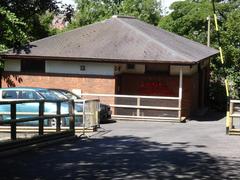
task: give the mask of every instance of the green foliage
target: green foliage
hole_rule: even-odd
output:
[[[86,25],[91,24],[94,22],[102,20],[106,17],[109,17],[110,11],[108,11],[108,4],[104,4],[102,3],[98,0],[94,1],[90,0],[77,0],[76,2],[78,6],[77,7],[78,12],[77,12],[72,21],[72,22],[69,27],[71,29],[82,26]]]
[[[122,1],[120,9],[119,14],[124,15],[128,15],[136,17],[140,18],[139,19],[151,24],[156,25],[157,25],[160,19],[161,7],[161,3],[160,5],[159,1],[151,0],[124,0],[126,1]]]
[[[20,0],[2,0],[0,3],[0,54],[10,48],[12,48],[15,50],[19,50],[30,41],[45,37],[55,32],[48,27],[53,17],[53,15],[49,13],[46,14],[46,12],[58,12],[58,7],[55,0],[43,0],[45,1],[27,0],[24,1]],[[1,79],[5,80],[8,84],[8,85],[12,86],[12,78],[18,79],[18,77],[13,77],[6,75],[2,75],[2,71],[4,67],[3,61],[1,59],[0,64],[0,73]],[[69,10],[66,12],[69,14]]]
[[[56,30],[52,29],[50,25],[54,17],[54,15],[63,14],[65,15],[65,19],[69,21],[73,13],[73,7],[66,5],[62,5],[62,9],[59,8],[60,3],[56,0],[1,0],[0,5],[2,13],[8,14],[12,17],[14,16],[17,20],[13,20],[13,21],[4,15],[1,18],[1,25],[4,24],[5,29],[2,28],[1,35],[2,36],[11,38],[13,35],[9,35],[8,28],[5,27],[9,25],[7,21],[15,22],[13,23],[18,27],[13,30],[11,26],[9,29],[13,31],[14,36],[20,36],[18,44],[23,44],[27,42],[22,40],[25,38],[20,38],[24,35],[20,33],[23,31],[26,36],[28,37],[29,41],[32,41],[46,37],[56,33]],[[10,41],[6,41],[1,39],[1,44],[0,46],[2,49],[7,47],[8,48],[15,46],[16,42],[14,40],[11,45]],[[22,28],[24,23],[24,29]]]
[[[12,46],[16,47],[21,46],[22,43],[26,43],[28,41],[28,37],[26,33],[26,24],[16,17],[15,14],[1,7],[0,8],[0,52],[5,50],[9,47],[13,47]]]
[[[3,0],[5,1],[0,1],[0,7],[2,7],[8,11],[12,13],[28,27],[25,30],[25,32],[28,36],[31,41],[45,37],[49,35],[48,29],[45,29],[45,25],[41,23],[41,21],[40,17],[48,11],[57,13],[59,10],[56,0],[46,0],[42,1],[30,0],[21,1],[23,0]]]
[[[200,2],[202,3],[187,0],[187,1],[180,2],[176,2],[172,4],[171,8],[173,11],[170,15],[163,17],[159,23],[159,26],[165,29],[178,34],[199,42],[206,44],[206,40],[207,34],[206,35],[207,25],[206,20],[208,16],[212,11],[212,7],[211,2],[210,4],[208,0],[202,1]]]
[[[218,18],[218,22],[220,31],[220,44],[223,50],[225,62],[224,67],[221,63],[219,57],[216,58],[211,61],[211,71],[210,94],[210,98],[215,106],[225,106],[226,97],[224,99],[225,90],[224,83],[224,79],[227,77],[230,81],[231,88],[230,92],[232,98],[240,98],[240,93],[239,89],[240,85],[240,71],[239,73],[240,65],[240,8],[239,10],[240,5],[239,0],[234,0],[230,1],[216,1],[216,9]],[[176,2],[172,4],[171,8],[173,11],[169,15],[162,18],[159,23],[159,26],[163,28],[201,43],[206,44],[207,40],[207,17],[211,14],[211,46],[217,48],[219,47],[218,39],[218,35],[216,34],[215,27],[213,19],[213,11],[211,2],[207,0],[188,0],[181,2]]]
[[[77,5],[77,13],[76,13],[72,22],[69,27],[71,29],[78,27],[80,27],[86,25],[109,18],[113,15],[126,15],[138,17],[140,19],[144,21],[152,24],[157,25],[160,18],[161,8],[160,3],[156,0],[76,0]]]
[[[227,15],[227,21],[223,24],[222,43],[222,44],[224,48],[224,54],[226,61],[227,66],[226,67],[226,74],[231,83],[231,94],[233,98],[240,98],[240,33],[239,35],[240,29],[240,9],[235,9]]]

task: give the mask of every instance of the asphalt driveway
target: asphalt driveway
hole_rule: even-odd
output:
[[[139,122],[119,121],[115,123],[103,124],[101,129],[91,137],[84,139],[80,138],[76,141],[49,147],[36,151],[29,152],[14,156],[10,158],[1,159],[0,175],[0,179],[212,179],[239,179],[240,165],[240,136],[231,136],[225,135],[225,119],[211,119],[215,121],[203,121],[193,120],[183,124],[175,123]]]

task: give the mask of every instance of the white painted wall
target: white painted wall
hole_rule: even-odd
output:
[[[74,74],[93,75],[114,75],[114,66],[113,64],[103,63],[93,63],[87,62],[61,61],[46,61],[46,73],[55,73]],[[80,68],[81,66],[85,66],[85,71],[81,71]]]
[[[14,71],[17,72],[15,71],[20,72],[21,70],[21,61],[19,60],[5,60],[4,69],[4,71]]]
[[[88,62],[60,61],[46,61],[46,73],[56,73],[73,74],[94,75],[106,75],[113,76],[114,74],[127,73],[144,74],[145,70],[145,65],[143,64],[135,64],[135,68],[133,69],[127,69],[127,65],[125,64],[120,64],[116,65],[108,63],[92,63]],[[190,75],[196,73],[198,70],[198,65],[188,66],[171,65],[170,68],[170,75],[179,75],[180,69],[182,66],[183,70],[183,74],[186,75]],[[21,70],[21,61],[19,60],[5,60],[4,72],[5,71],[11,71],[20,72]],[[86,69],[83,71],[80,70],[80,66],[81,66],[84,65]],[[210,61],[205,61],[203,65],[202,64],[203,68]],[[118,72],[118,68],[114,68],[119,66],[119,70]]]
[[[198,67],[197,65],[187,66],[171,65],[170,68],[170,75],[179,75],[181,67],[183,71],[183,75],[191,75],[197,72],[198,72]]]

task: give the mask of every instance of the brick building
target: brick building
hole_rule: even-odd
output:
[[[22,49],[12,50],[1,56],[5,62],[4,75],[12,78],[13,85],[51,88],[78,89],[85,93],[116,94],[139,95],[164,96],[178,96],[179,78],[180,69],[182,69],[183,75],[183,97],[182,104],[184,117],[194,113],[197,109],[206,105],[207,101],[209,74],[209,58],[218,53],[216,50],[153,26],[131,17],[115,16],[110,19],[50,37],[39,40],[31,43]],[[2,87],[8,86],[7,82],[2,79]],[[111,99],[106,103],[112,103],[115,99]]]

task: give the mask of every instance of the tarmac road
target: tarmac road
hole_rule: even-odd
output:
[[[89,138],[80,138],[74,142],[48,147],[40,150],[28,152],[6,158],[1,159],[0,172],[0,179],[101,179],[190,179],[217,179],[221,180],[226,179],[239,179],[240,165],[240,136],[231,136],[225,135],[225,119],[217,118],[210,119],[213,121],[205,121],[206,119],[199,121],[193,120],[186,123],[133,122],[125,121],[119,121],[115,123],[103,124],[98,132]]]

